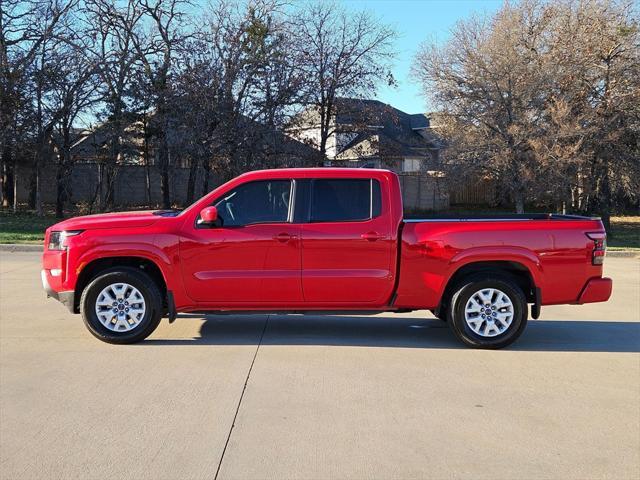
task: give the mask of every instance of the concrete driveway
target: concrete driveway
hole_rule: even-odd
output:
[[[531,321],[522,338],[508,351],[478,351],[460,347],[443,323],[429,318],[427,312],[369,317],[293,316],[220,316],[180,318],[172,326],[165,322],[147,342],[130,346],[111,346],[97,341],[85,329],[79,316],[72,316],[57,302],[45,299],[39,283],[39,254],[0,252],[0,478],[179,479],[472,478],[640,479],[640,260],[607,258],[605,272],[614,278],[614,295],[607,304],[543,308],[543,320]]]

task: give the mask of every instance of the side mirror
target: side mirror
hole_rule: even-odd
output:
[[[201,223],[208,225],[214,225],[218,218],[218,212],[216,206],[210,206],[203,209],[200,213]]]

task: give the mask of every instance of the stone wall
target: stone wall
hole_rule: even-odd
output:
[[[411,173],[399,174],[403,198],[404,210],[408,212],[415,211],[440,211],[449,208],[449,197],[444,179],[429,175],[423,175]]]
[[[433,176],[413,174],[400,174],[404,206],[406,211],[443,210],[449,206],[449,197],[444,182]],[[115,205],[125,207],[146,206],[146,171],[144,166],[127,165],[119,167],[115,185]],[[70,185],[71,202],[76,204],[93,201],[98,185],[99,165],[92,163],[82,163],[74,166],[72,171]],[[176,167],[171,169],[170,188],[172,203],[185,206],[189,169]],[[44,204],[54,204],[56,200],[56,166],[44,168],[40,181],[42,200]],[[18,169],[18,203],[26,203],[28,199],[31,172]],[[150,171],[151,197],[151,206],[161,205],[160,176],[158,170],[152,167]],[[203,194],[204,172],[200,168],[196,180],[194,200]],[[210,173],[209,190],[219,185],[222,181],[216,176]]]
[[[146,205],[146,167],[137,165],[125,165],[118,168],[115,184],[115,206],[141,206]],[[71,203],[77,203],[90,202],[95,198],[99,175],[99,165],[94,163],[75,164],[71,174],[70,187]],[[170,171],[170,191],[173,204],[185,205],[189,172],[188,168],[173,167]],[[48,204],[53,204],[56,200],[56,166],[51,166],[43,169],[40,181],[42,201]],[[31,178],[31,171],[18,170],[18,202],[27,203]],[[156,168],[150,167],[151,206],[161,204],[160,174]],[[196,178],[194,199],[199,198],[203,192],[204,173],[201,168]],[[221,183],[217,176],[209,174],[209,191]]]

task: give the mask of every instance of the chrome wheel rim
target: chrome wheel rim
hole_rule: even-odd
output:
[[[494,337],[503,333],[510,327],[514,317],[514,307],[510,298],[503,292],[497,289],[491,288],[487,288],[476,291],[469,299],[465,307],[465,320],[469,328],[478,335],[484,337]]]
[[[114,283],[104,288],[98,295],[96,300],[95,309],[96,314],[102,325],[111,331],[122,333],[131,331],[138,326],[144,317],[146,310],[146,305],[143,297],[139,290],[127,283]]]

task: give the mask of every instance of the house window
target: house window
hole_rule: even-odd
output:
[[[420,163],[421,163],[419,159],[405,159],[403,160],[402,171],[405,172],[416,172],[420,171]]]

